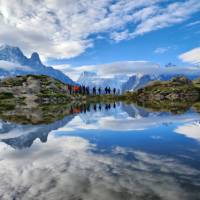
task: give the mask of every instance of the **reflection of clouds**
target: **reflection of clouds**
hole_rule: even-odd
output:
[[[200,122],[194,122],[192,123],[188,123],[180,126],[175,129],[175,132],[178,133],[185,135],[187,137],[199,140],[200,142]]]
[[[163,199],[165,200],[192,199],[192,195],[200,195],[187,192],[186,188],[187,184],[200,184],[199,180],[195,177],[199,176],[199,171],[180,163],[173,159],[135,151],[118,147],[112,150],[111,154],[107,155],[95,154],[89,150],[96,148],[86,140],[78,137],[55,137],[52,133],[49,137],[48,143],[42,145],[37,141],[32,148],[21,151],[13,150],[1,142],[0,149],[4,149],[0,155],[0,177],[1,181],[0,188],[0,199],[11,199],[15,197],[18,199],[48,199],[52,200],[71,199],[83,199],[88,200],[99,199],[103,200],[132,199]],[[125,155],[131,155],[134,159],[131,161],[125,160]],[[180,184],[182,181],[185,185],[184,190]]]

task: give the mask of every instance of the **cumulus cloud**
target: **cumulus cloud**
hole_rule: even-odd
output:
[[[13,150],[4,144],[0,144],[1,153],[0,158],[0,176],[1,180],[0,191],[0,197],[2,200],[13,199],[13,198],[22,200],[31,199],[47,199],[51,200],[58,199],[85,199],[89,200],[96,199],[108,200],[129,199],[143,199],[150,196],[154,199],[158,197],[164,200],[192,199],[193,195],[199,195],[199,192],[195,193],[185,189],[188,184],[191,188],[191,185],[198,187],[199,180],[195,178],[199,176],[199,171],[191,167],[181,163],[176,159],[158,155],[151,154],[126,148],[118,147],[111,149],[109,153],[94,153],[90,150],[97,150],[95,146],[88,141],[80,137],[65,136],[61,137],[51,134],[47,143],[43,144],[36,142],[32,148],[21,151]],[[129,161],[125,157],[132,157],[136,159]],[[180,184],[183,183],[184,187]]]
[[[199,66],[200,62],[200,47],[196,47],[198,48],[195,48],[191,50],[180,55],[179,58],[184,62],[195,64],[198,64]]]
[[[133,38],[143,34],[182,22],[190,17],[194,13],[200,10],[200,4],[199,0],[179,1],[175,2],[167,1],[163,4],[163,0],[144,0],[140,1],[122,0],[117,1],[105,0],[97,0],[99,1],[87,0],[68,1],[62,0],[46,0],[38,1],[34,0],[24,1],[19,0],[15,1],[8,1],[0,0],[0,43],[6,43],[20,47],[24,51],[29,54],[34,51],[38,51],[44,58],[50,57],[63,58],[70,58],[81,54],[88,48],[93,46],[95,39],[101,38],[102,33],[107,34],[108,38],[117,41]]]

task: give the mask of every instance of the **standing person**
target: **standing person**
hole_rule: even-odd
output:
[[[86,95],[89,95],[90,94],[90,90],[89,87],[86,87]]]
[[[108,89],[108,94],[112,93],[111,92],[110,86]]]
[[[83,84],[82,89],[82,94],[85,95],[86,93],[86,88]]]
[[[79,88],[76,84],[73,89],[74,89],[74,93],[77,94],[78,94]]]
[[[96,95],[96,87],[93,87],[93,95]]]
[[[115,96],[116,92],[116,88],[113,89],[113,93]]]
[[[106,86],[105,91],[106,95],[108,92],[108,88]]]
[[[99,94],[100,96],[101,94],[101,88],[100,86],[98,90]]]
[[[82,94],[83,90],[82,86],[80,86],[78,92],[80,94]]]
[[[66,92],[69,93],[69,86],[70,85],[66,84]]]
[[[70,96],[72,93],[72,87],[73,86],[69,85],[69,90]]]

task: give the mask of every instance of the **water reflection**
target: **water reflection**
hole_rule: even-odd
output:
[[[127,105],[120,103],[114,103],[110,104],[92,104],[70,105],[60,108],[40,108],[40,119],[35,124],[21,123],[18,124],[12,120],[0,122],[0,137],[1,141],[0,146],[0,199],[4,200],[11,199],[51,199],[71,199],[75,200],[84,199],[99,199],[103,200],[132,199],[141,200],[150,199],[177,200],[181,199],[186,200],[190,199],[195,200],[200,200],[200,115],[190,110],[183,114],[177,115],[173,115],[167,112],[153,112],[134,105]],[[26,122],[29,117],[24,117]],[[47,117],[48,113],[53,116]],[[46,119],[42,120],[45,115]]]

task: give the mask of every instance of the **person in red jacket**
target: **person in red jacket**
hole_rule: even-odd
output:
[[[78,94],[79,88],[80,87],[75,85],[74,88],[74,93],[77,94]]]

